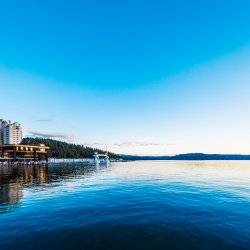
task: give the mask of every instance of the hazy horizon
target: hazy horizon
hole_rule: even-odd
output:
[[[250,1],[198,1],[128,1],[124,2],[110,1],[95,1],[91,2],[73,1],[44,1],[35,4],[30,0],[19,2],[11,0],[0,4],[0,28],[1,32],[0,51],[0,118],[21,122],[25,136],[41,136],[54,138],[125,154],[142,155],[171,155],[196,152],[226,154],[250,154],[250,115],[250,41],[249,16]]]

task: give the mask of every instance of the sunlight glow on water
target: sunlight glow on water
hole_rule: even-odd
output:
[[[38,166],[0,167],[0,249],[168,249],[249,249],[250,243],[250,161],[140,161],[135,162],[113,163],[107,167],[84,166],[79,163],[65,164],[52,164],[48,166]]]

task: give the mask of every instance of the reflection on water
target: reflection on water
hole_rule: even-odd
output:
[[[0,213],[8,211],[9,208],[14,208],[23,197],[23,188],[33,188],[40,185],[40,186],[51,183],[57,183],[57,185],[63,184],[67,180],[81,176],[86,176],[91,174],[91,173],[99,170],[108,167],[108,164],[97,165],[93,165],[84,163],[74,163],[70,162],[68,163],[52,164],[51,163],[49,167],[48,164],[20,165],[10,165],[0,166]],[[49,185],[46,185],[46,189],[50,187]]]
[[[250,243],[250,161],[139,161],[130,162],[113,163],[109,166],[94,166],[83,163],[65,163],[44,165],[14,166],[0,166],[0,249],[30,249],[144,249],[249,249]]]
[[[28,184],[30,185],[35,183],[40,184],[47,182],[48,172],[48,166],[42,165],[41,166],[37,165],[28,166],[26,165],[18,165],[12,166],[6,165],[8,166],[1,166],[0,169],[0,212],[3,212],[5,208],[9,205],[13,205],[17,204],[22,197],[23,196],[22,191],[23,187]]]

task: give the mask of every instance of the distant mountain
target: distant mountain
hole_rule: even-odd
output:
[[[193,153],[188,153],[186,154],[181,154],[173,156],[141,156],[125,155],[121,155],[121,158],[125,160],[250,160],[250,155],[229,154],[213,154]]]
[[[35,145],[44,144],[49,147],[50,147],[49,153],[49,157],[56,158],[76,158],[74,159],[81,158],[92,158],[95,152],[101,153],[101,154],[105,153],[105,151],[98,149],[87,147],[80,145],[72,144],[55,140],[42,138],[31,138],[27,137],[22,140],[21,144],[30,145]],[[119,155],[109,152],[108,153],[109,157],[112,158],[119,158]]]
[[[105,151],[99,149],[73,144],[68,143],[50,139],[40,138],[31,138],[27,137],[22,140],[22,144],[36,145],[43,144],[50,147],[49,153],[49,157],[58,158],[92,158],[95,152],[101,153],[105,153]],[[180,154],[173,156],[147,156],[125,155],[120,155],[108,152],[110,158],[126,160],[185,160],[250,160],[250,155],[228,154],[212,154],[194,153]]]

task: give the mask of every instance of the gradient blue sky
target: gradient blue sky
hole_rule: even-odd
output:
[[[172,154],[190,152],[223,153],[250,153],[250,0],[231,0],[149,1],[145,0],[111,1],[84,1],[68,0],[18,1],[0,1],[0,117],[21,122],[27,135],[36,134],[61,137],[75,142],[108,149],[116,152],[136,154]]]

